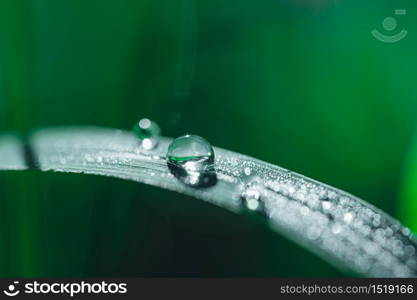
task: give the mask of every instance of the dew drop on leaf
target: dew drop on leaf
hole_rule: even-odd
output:
[[[186,135],[180,137],[176,139],[169,145],[167,154],[167,158],[169,163],[180,167],[188,171],[201,171],[212,170],[214,167],[214,153],[213,149],[208,141],[203,138],[199,136],[193,135]]]
[[[261,214],[265,214],[265,208],[261,198],[261,194],[259,190],[258,190],[254,187],[249,187],[243,191],[241,195],[242,203],[246,208],[250,210]]]
[[[133,130],[136,137],[141,140],[141,147],[142,147],[146,150],[150,150],[155,148],[158,144],[159,139],[161,131],[159,125],[154,122],[148,119],[144,118],[145,119],[142,119],[134,125]]]
[[[172,141],[168,148],[167,155],[167,160],[168,166],[172,173],[185,184],[197,187],[206,187],[214,185],[217,181],[217,179],[214,168],[214,152],[212,147],[209,142],[200,136],[192,135],[184,135]]]

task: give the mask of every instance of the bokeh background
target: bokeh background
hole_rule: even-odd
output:
[[[190,133],[201,135],[217,146],[247,154],[284,167],[350,192],[376,205],[417,231],[417,48],[417,2],[409,0],[256,0],[227,1],[223,0],[172,0],[168,1],[138,0],[105,1],[95,0],[6,0],[0,2],[0,131],[13,131],[24,134],[37,127],[76,125],[96,125],[130,130],[134,121],[146,116],[159,123],[165,135],[174,136]],[[0,177],[0,276],[352,276],[338,271],[325,262],[283,238],[277,237],[258,219],[238,216],[185,196],[126,181],[91,176],[30,172],[1,172]],[[397,18],[398,26],[394,33],[406,28],[410,34],[399,43],[387,44],[374,39],[369,32],[375,28],[388,35],[380,23],[388,16]],[[394,16],[394,9],[407,9],[407,16]]]

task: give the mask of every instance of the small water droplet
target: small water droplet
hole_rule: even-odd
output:
[[[334,234],[338,234],[342,231],[342,227],[338,224],[334,224],[331,229]]]
[[[405,227],[405,228],[402,229],[402,234],[405,236],[409,236],[411,232],[410,229]]]
[[[246,176],[247,174],[247,176],[251,175],[252,171],[252,169],[248,167],[244,168],[244,172]]]
[[[154,122],[148,119],[144,118],[145,119],[142,119],[134,125],[133,129],[135,136],[141,140],[141,145],[145,150],[149,150],[153,149],[158,145],[160,134],[160,127]]]
[[[408,256],[413,256],[415,253],[415,248],[413,246],[409,245],[405,247],[404,250],[405,254]]]
[[[385,229],[385,236],[387,237],[391,237],[393,234],[394,233],[392,229],[388,227],[388,228]]]
[[[348,212],[347,214],[346,212],[343,218],[344,222],[349,223],[347,224],[351,223],[352,219],[353,221],[354,215],[352,213]]]
[[[332,207],[332,203],[329,201],[323,201],[322,204],[322,206],[324,210],[328,210]]]
[[[172,173],[176,177],[186,184],[197,187],[206,187],[214,185],[217,181],[217,179],[214,168],[214,152],[209,142],[200,136],[192,135],[185,135],[176,139],[169,145],[167,153],[167,160],[168,166]]]
[[[260,191],[253,187],[250,187],[242,192],[241,197],[243,205],[248,209],[262,214],[265,214],[265,208],[261,198],[261,194]]]

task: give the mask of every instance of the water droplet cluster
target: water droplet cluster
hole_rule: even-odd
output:
[[[297,174],[275,166],[258,162],[244,157],[228,156],[227,153],[218,155],[216,167],[218,173],[226,173],[239,179],[244,183],[240,196],[246,208],[257,211],[262,207],[265,215],[271,220],[273,225],[279,228],[289,228],[303,237],[307,240],[314,241],[313,245],[327,253],[331,253],[346,261],[360,273],[373,274],[373,276],[409,276],[417,273],[416,243],[409,230],[394,222],[384,214],[351,195],[330,187],[321,184]]]

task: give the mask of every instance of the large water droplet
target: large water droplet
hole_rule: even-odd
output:
[[[144,118],[145,119],[142,119],[134,125],[133,129],[134,133],[141,141],[141,146],[146,150],[150,150],[154,148],[158,145],[160,134],[161,133],[160,128],[156,123],[148,119]]]
[[[208,141],[203,138],[199,136],[193,135],[186,135],[176,139],[169,145],[167,155],[168,162],[174,165],[180,166],[188,171],[203,171],[215,168],[214,167],[214,152],[211,146]]]
[[[217,179],[214,168],[214,152],[209,142],[200,136],[192,135],[185,135],[174,140],[168,147],[167,158],[168,166],[173,174],[185,184],[197,187],[207,187],[216,183]]]

